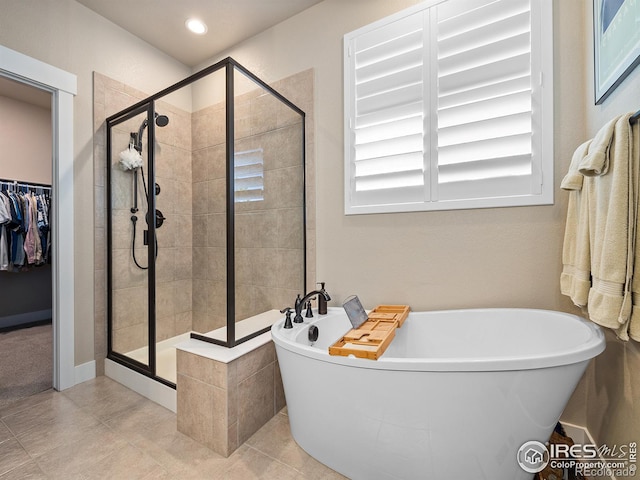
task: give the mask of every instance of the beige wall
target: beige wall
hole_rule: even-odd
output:
[[[52,138],[51,109],[41,107],[0,95],[0,169],[0,178],[11,179],[47,184],[51,184],[52,172]]]
[[[190,74],[190,69],[158,51],[131,34],[126,32],[72,0],[0,0],[0,44],[75,74],[78,81],[78,93],[74,100],[74,177],[75,220],[76,228],[74,238],[76,248],[75,269],[75,364],[79,365],[94,360],[93,298],[94,294],[94,234],[93,230],[94,218],[93,197],[94,193],[93,162],[93,107],[92,72],[97,71],[145,91],[156,92]]]

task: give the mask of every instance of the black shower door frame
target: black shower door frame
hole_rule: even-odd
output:
[[[146,111],[148,127],[148,146],[155,145],[155,101],[219,70],[225,68],[226,132],[226,264],[226,284],[227,304],[226,341],[191,332],[192,338],[230,348],[269,331],[270,326],[237,339],[235,328],[235,240],[234,217],[235,210],[234,191],[234,158],[235,154],[234,133],[234,72],[238,71],[301,116],[302,132],[302,202],[303,278],[302,293],[306,292],[307,272],[306,252],[307,248],[306,225],[306,135],[306,113],[232,58],[228,57],[145,99],[107,118],[107,159],[111,160],[111,127],[127,120]],[[148,247],[149,270],[148,274],[149,310],[149,365],[145,365],[113,350],[112,335],[112,265],[111,234],[112,224],[110,203],[111,199],[110,166],[107,170],[107,242],[108,256],[107,260],[108,298],[107,304],[108,324],[108,347],[107,358],[122,364],[138,372],[174,388],[175,384],[156,375],[156,345],[155,341],[156,299],[156,278],[154,242],[150,241]],[[155,161],[153,148],[148,148],[148,173],[149,185],[155,185]],[[156,205],[154,188],[148,188],[148,212],[155,212]],[[155,239],[155,222],[151,221],[149,225],[149,239]]]

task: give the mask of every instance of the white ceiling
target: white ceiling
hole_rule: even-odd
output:
[[[186,65],[193,67],[217,55],[225,50],[318,3],[323,0],[76,0],[80,3]],[[189,17],[197,17],[208,25],[208,32],[200,37],[186,30],[184,23]]]

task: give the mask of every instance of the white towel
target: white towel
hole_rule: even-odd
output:
[[[638,160],[629,119],[632,114],[625,114],[612,120],[602,127],[591,142],[583,144],[576,150],[568,173],[562,183],[562,188],[570,191],[569,204],[563,249],[563,272],[561,278],[561,291],[572,298],[575,304],[586,308],[590,319],[599,324],[613,329],[621,339],[628,340],[632,324],[640,338],[640,325],[632,314],[632,287],[637,284],[637,290],[640,294],[640,278],[633,284],[633,273],[636,255],[637,202],[638,198],[637,171]],[[583,175],[582,184],[576,174],[576,162],[579,173]],[[588,285],[588,295],[585,300],[585,291]],[[637,315],[640,321],[640,307]]]
[[[579,171],[579,166],[587,154],[591,139],[578,147],[573,155],[569,170],[561,183],[561,188],[569,191],[569,198],[562,257],[563,261],[563,269],[560,280],[561,288],[561,293],[570,297],[575,305],[582,307],[586,306],[590,287],[590,243],[588,227],[588,210],[581,207],[582,190],[584,177]]]
[[[621,117],[616,117],[603,126],[597,133],[590,145],[587,153],[579,165],[579,172],[585,176],[597,176],[607,174],[609,168],[610,152],[614,136],[614,130],[617,123]]]
[[[629,123],[630,113],[617,118],[613,130],[608,123],[599,134],[604,130],[611,138],[606,135],[596,135],[589,150],[591,151],[597,139],[601,144],[596,146],[595,152],[608,152],[600,168],[607,174],[585,177],[583,188],[589,211],[589,233],[591,245],[591,267],[592,283],[588,300],[588,310],[590,319],[599,324],[616,330],[620,338],[627,339],[626,332],[620,330],[621,325],[628,322],[631,310],[628,300],[631,279],[633,272],[633,259],[634,253],[631,241],[635,234],[635,222],[630,221],[635,210],[633,203],[633,184],[631,149],[631,127]],[[589,167],[599,167],[592,162]],[[583,171],[583,164],[579,170]]]
[[[624,333],[618,335],[622,338],[625,338],[625,333],[634,340],[640,342],[640,245],[637,240],[640,235],[640,207],[639,203],[640,199],[640,122],[636,122],[632,127],[631,157],[635,160],[633,163],[634,194],[633,203],[635,207],[635,237],[633,238],[634,252],[633,277],[631,283],[631,297],[632,302],[631,315],[627,322],[621,325],[621,329]]]

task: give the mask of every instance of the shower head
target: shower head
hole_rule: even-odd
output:
[[[144,129],[148,126],[148,120],[144,119],[139,128],[137,135],[135,132],[131,133],[131,137],[135,137],[134,145],[136,150],[140,153],[142,152],[142,138]],[[169,121],[168,116],[164,115],[160,115],[154,112],[155,124],[160,127],[164,127],[168,125]]]
[[[158,113],[154,113],[155,124],[160,127],[164,127],[169,124],[169,120],[168,116],[164,115],[159,115]],[[144,119],[140,127],[139,132],[142,132],[148,125],[148,120]]]
[[[168,116],[164,115],[158,115],[156,112],[155,117],[155,122],[157,126],[161,127],[165,127],[169,123],[169,119]]]

